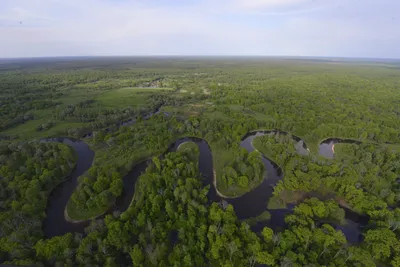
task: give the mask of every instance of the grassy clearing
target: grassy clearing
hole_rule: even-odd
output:
[[[251,226],[253,226],[260,222],[262,222],[269,221],[271,218],[271,214],[267,211],[262,212],[259,216],[246,219],[243,221],[245,222]]]
[[[287,205],[283,199],[278,196],[273,196],[269,199],[267,207],[269,210],[280,209],[286,209],[287,207]]]
[[[235,196],[239,195],[239,192],[236,192],[236,190],[232,188],[227,188],[223,187],[222,183],[220,182],[223,168],[230,162],[234,160],[234,150],[232,149],[228,150],[219,148],[215,143],[209,143],[210,147],[212,151],[213,159],[213,164],[216,175],[216,186],[219,191],[223,194],[227,196]]]
[[[164,91],[174,91],[174,89],[172,88],[162,88],[144,87],[125,87],[117,90],[128,90],[138,92],[144,92],[159,91],[157,92]]]
[[[203,115],[211,118],[223,120],[227,120],[227,121],[231,120],[230,116],[222,112],[218,111],[214,111],[208,112],[210,111],[205,111]]]
[[[102,207],[90,209],[91,210],[79,211],[78,209],[72,201],[68,201],[68,202],[65,209],[65,216],[68,221],[76,222],[88,220],[93,219],[105,213],[110,208],[110,204]],[[114,204],[115,200],[111,202]]]
[[[304,191],[297,190],[299,191],[297,191],[283,190],[280,194],[279,196],[273,196],[269,199],[268,203],[267,208],[271,210],[276,209],[285,209],[287,208],[287,204],[297,204],[304,200],[304,198],[311,194]],[[323,192],[320,192],[321,195],[324,195]]]
[[[176,115],[185,117],[198,116],[201,112],[201,110],[202,106],[186,105],[182,107],[164,106],[162,107],[161,111],[170,113],[172,115]]]
[[[96,102],[102,107],[117,108],[122,107],[133,106],[137,107],[145,105],[145,101],[146,97],[153,93],[157,93],[165,91],[172,91],[172,88],[151,88],[129,87],[119,89],[110,91],[103,93],[95,98]]]
[[[91,91],[72,89],[66,94],[56,100],[61,103],[59,108],[65,108],[69,105],[75,104],[86,99],[95,99],[96,103],[99,107],[114,108],[129,107],[127,106],[140,107],[146,105],[146,97],[156,92],[169,91],[174,90],[170,88],[150,88],[127,87],[116,90],[99,93],[99,91]],[[13,128],[8,129],[2,133],[6,135],[18,135],[19,139],[32,139],[58,135],[63,134],[69,129],[74,128],[79,128],[90,124],[86,123],[62,121],[53,118],[54,108],[48,109],[36,110],[32,111],[35,119],[19,125]],[[42,124],[48,123],[50,120],[56,124],[47,131],[37,132],[36,127]]]
[[[56,100],[59,101],[63,104],[59,105],[62,107],[65,107],[72,104],[75,104],[81,101],[88,99],[92,99],[99,95],[101,93],[98,91],[91,91],[83,90],[73,89],[66,94]]]
[[[26,122],[15,127],[2,132],[6,135],[13,135],[13,136],[17,135],[19,140],[33,139],[37,139],[46,137],[57,136],[61,133],[63,133],[72,128],[77,128],[81,127],[85,125],[85,123],[69,122],[53,120],[56,124],[51,128],[49,130],[40,132],[36,131],[36,127],[49,121],[50,119],[43,117],[44,118],[39,118],[35,120]],[[48,117],[51,118],[49,114]]]

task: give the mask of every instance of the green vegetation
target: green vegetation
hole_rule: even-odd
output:
[[[355,210],[361,213],[368,213],[376,209],[386,208],[395,204],[399,199],[399,193],[397,183],[399,169],[400,153],[385,146],[378,146],[374,144],[341,144],[335,145],[336,156],[334,160],[324,160],[317,156],[298,156],[289,139],[270,136],[264,136],[255,139],[253,143],[257,149],[281,166],[285,175],[284,179],[274,188],[274,197],[272,206],[281,203],[295,203],[314,191],[324,195],[335,194],[338,200],[344,200]]]
[[[130,107],[145,107],[146,99],[148,97],[152,94],[156,92],[172,90],[174,89],[160,88],[144,88],[126,87],[119,89],[105,92],[100,95],[95,99],[98,103],[100,107],[101,106],[109,108]]]
[[[254,147],[282,168],[284,175],[284,179],[278,182],[274,189],[274,196],[280,196],[284,203],[291,202],[296,202],[295,194],[285,194],[286,191],[294,192],[298,191],[311,192],[319,190],[321,188],[322,178],[325,176],[331,176],[331,171],[335,168],[326,168],[327,173],[324,173],[322,168],[327,161],[311,156],[302,156],[298,154],[295,148],[293,140],[290,136],[272,135],[267,135],[262,137],[258,137],[253,140]],[[273,205],[278,205],[279,201],[280,200],[274,199]]]
[[[66,65],[58,64],[56,59],[37,64],[29,61],[21,62],[19,68],[3,66],[0,76],[0,264],[34,266],[255,266],[262,264],[273,266],[400,266],[400,183],[400,117],[399,70],[383,64],[339,64],[271,59],[180,59],[155,58],[141,59],[101,58],[73,61]],[[46,204],[50,191],[71,173],[76,161],[71,149],[62,144],[37,142],[40,138],[66,136],[81,139],[88,133],[94,133],[85,140],[95,153],[93,164],[79,179],[66,208],[71,220],[83,220],[99,216],[109,209],[123,193],[123,179],[138,163],[153,158],[152,162],[136,182],[134,197],[128,210],[106,215],[104,219],[93,220],[84,233],[68,233],[62,236],[45,238],[41,227],[46,215]],[[176,139],[187,136],[204,138],[211,147],[218,191],[229,197],[236,197],[252,191],[262,182],[266,174],[260,152],[281,167],[284,177],[275,187],[267,208],[283,208],[295,203],[292,214],[286,215],[287,228],[279,232],[266,227],[259,233],[252,232],[249,225],[270,219],[271,214],[267,211],[256,217],[242,221],[238,219],[232,206],[225,203],[209,203],[207,196],[211,185],[205,185],[198,167],[199,148],[192,142],[183,143],[176,152],[160,157]],[[369,220],[362,230],[363,242],[350,245],[338,226],[343,226],[345,213],[338,203],[360,214],[369,216]],[[318,155],[318,144],[328,138],[360,140],[362,144],[335,144],[335,159],[326,159]],[[258,151],[249,153],[239,145],[243,137],[256,129],[276,129],[289,135],[271,135],[255,138],[253,144]],[[291,134],[302,138],[310,150],[309,155],[299,155]],[[131,121],[136,123],[121,126],[122,122]]]
[[[270,212],[266,211],[265,211],[259,215],[259,216],[251,218],[250,218],[243,221],[245,222],[251,226],[255,225],[260,222],[269,221],[271,217],[271,216]]]
[[[39,239],[43,238],[42,223],[46,215],[45,213],[47,202],[47,198],[51,190],[63,181],[71,172],[75,166],[75,156],[70,148],[66,145],[53,143],[26,142],[22,143],[2,143],[0,147],[0,227],[1,231],[0,242],[0,256],[2,260],[8,255],[15,259],[22,259],[34,257],[35,253],[33,247]]]
[[[111,164],[101,166],[93,165],[84,176],[80,177],[79,185],[71,197],[66,207],[66,211],[67,215],[70,220],[78,220],[76,221],[91,219],[104,213],[109,207],[111,202],[115,200],[115,198],[121,195],[123,190],[123,182],[120,173]]]
[[[94,146],[97,150],[94,162],[86,174],[80,177],[78,186],[72,195],[67,206],[67,211],[68,217],[72,220],[78,220],[90,219],[104,213],[114,202],[116,198],[122,194],[123,188],[123,184],[122,177],[126,175],[136,164],[153,156],[162,154],[175,139],[177,135],[167,130],[173,126],[170,121],[160,114],[153,118],[153,122],[144,121],[140,122],[134,126],[135,131],[130,131],[128,127],[121,127],[119,131],[114,133],[106,134],[102,132],[95,132],[93,139]]]
[[[85,265],[96,265],[117,266],[124,258],[125,253],[129,254],[133,266],[203,266],[210,262],[218,266],[222,265],[243,266],[250,260],[255,263],[255,258],[249,259],[249,255],[259,252],[261,248],[259,239],[256,234],[251,232],[245,223],[240,223],[236,217],[232,206],[221,207],[215,202],[211,206],[207,206],[207,194],[209,187],[203,187],[198,171],[197,162],[190,159],[185,152],[167,154],[164,160],[154,162],[139,179],[135,195],[135,200],[126,212],[118,218],[109,215],[105,218],[104,223],[93,223],[88,232],[88,236],[79,242],[79,238],[71,234],[46,240],[39,241],[35,247],[38,260],[50,265],[61,263]]]
[[[277,164],[282,167],[286,165],[287,161],[292,158],[300,158],[299,154],[296,150],[295,145],[296,143],[290,135],[276,134],[269,134],[271,135],[266,135],[259,137],[254,138],[252,145],[259,151],[268,158],[272,160]]]
[[[248,153],[245,149],[241,149],[239,154],[232,153],[234,159],[222,169],[222,176],[218,178],[218,188],[224,188],[220,190],[224,195],[226,191],[227,192],[234,192],[233,196],[237,196],[245,193],[252,190],[260,184],[264,178],[265,173],[264,170],[264,166],[261,160],[261,155],[259,152],[255,151]],[[228,196],[231,194],[227,194]]]
[[[190,141],[180,144],[177,150],[179,152],[186,153],[193,161],[198,160],[200,153],[199,149],[196,143]]]

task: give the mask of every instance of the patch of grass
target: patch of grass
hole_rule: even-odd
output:
[[[270,212],[266,211],[265,211],[258,216],[246,219],[243,221],[245,222],[251,226],[253,226],[260,222],[270,221],[269,220],[271,219],[271,215]]]
[[[110,207],[110,205],[106,204],[108,205],[100,207],[89,209],[91,210],[80,211],[72,201],[68,201],[65,211],[65,216],[67,220],[71,221],[75,221],[75,222],[88,220],[93,219],[105,213]],[[115,200],[111,201],[109,202],[113,204]]]
[[[17,135],[19,139],[23,140],[30,139],[37,139],[47,137],[58,136],[58,134],[66,132],[68,129],[81,127],[85,125],[85,123],[70,122],[60,121],[54,120],[55,124],[53,127],[46,131],[40,132],[36,131],[37,126],[48,122],[48,120],[45,116],[19,125],[13,128],[7,130],[3,132],[6,135]],[[48,113],[43,113],[46,114]]]
[[[100,94],[100,92],[96,91],[89,91],[89,92],[82,90],[81,91],[77,90],[74,90],[69,93],[60,97],[60,98],[56,100],[59,101],[63,104],[60,105],[60,107],[66,107],[69,105],[75,104],[81,101],[94,98]]]
[[[285,209],[287,208],[287,204],[297,204],[304,200],[307,196],[312,196],[313,194],[305,192],[306,191],[296,190],[298,191],[282,190],[284,191],[280,192],[279,196],[272,196],[269,200],[268,205],[268,209]],[[319,194],[315,192],[314,193],[315,195]]]
[[[283,199],[279,196],[273,196],[269,199],[268,203],[267,208],[271,210],[278,209],[286,209],[287,207],[287,205]]]
[[[188,118],[186,117],[197,116],[199,115],[201,111],[201,107],[197,107],[192,105],[186,105],[181,107],[167,106],[163,106],[161,110],[161,111],[166,112],[167,112],[171,115],[176,115],[182,117],[182,116]]]
[[[117,90],[128,90],[138,92],[142,92],[159,91],[174,91],[174,89],[172,88],[167,88],[161,87],[163,88],[144,87],[125,87]]]
[[[394,145],[388,145],[386,146],[390,147],[393,151],[398,152],[400,153],[400,145],[396,144],[392,144]]]
[[[216,119],[225,120],[227,121],[232,120],[230,116],[220,111],[213,111],[209,112],[207,111],[203,113],[205,114],[204,115],[209,117],[212,118]]]
[[[172,91],[172,88],[150,88],[130,87],[121,88],[116,90],[105,92],[95,98],[96,102],[103,107],[115,108],[133,106],[137,107],[145,105],[145,101],[146,97],[153,93],[158,93],[164,91]]]

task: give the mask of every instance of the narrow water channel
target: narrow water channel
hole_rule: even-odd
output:
[[[69,138],[55,138],[53,139],[47,139],[41,141],[52,142],[59,142],[70,146],[74,150],[78,157],[76,167],[68,179],[63,182],[53,189],[47,201],[46,214],[46,218],[43,223],[44,233],[46,237],[51,237],[61,235],[70,232],[82,232],[85,227],[89,225],[89,221],[78,223],[71,223],[65,220],[64,211],[67,204],[78,183],[78,177],[88,170],[92,164],[94,157],[94,152],[89,148],[87,144],[82,141],[67,139]]]

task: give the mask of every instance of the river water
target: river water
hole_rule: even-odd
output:
[[[71,223],[65,220],[64,213],[65,208],[70,198],[78,183],[78,177],[88,170],[92,164],[94,157],[94,152],[89,148],[87,144],[82,141],[73,140],[66,138],[59,138],[55,139],[47,139],[48,142],[59,142],[70,146],[74,150],[78,157],[78,158],[75,170],[71,173],[70,177],[53,189],[48,199],[46,211],[46,218],[43,224],[45,237],[51,237],[61,235],[70,232],[81,232],[89,223],[89,221],[78,223]]]

